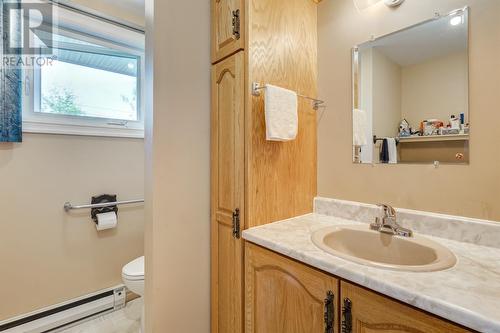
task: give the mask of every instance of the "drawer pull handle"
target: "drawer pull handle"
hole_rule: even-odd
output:
[[[326,297],[324,301],[324,321],[325,333],[334,333],[334,321],[335,311],[334,298],[335,300],[334,294],[332,291],[328,291],[326,295]]]
[[[341,332],[344,333],[352,333],[352,301],[348,298],[344,298],[343,302],[342,313],[342,328]]]
[[[232,12],[233,17],[232,20],[233,34],[236,40],[239,40],[240,38],[240,9],[238,9]]]

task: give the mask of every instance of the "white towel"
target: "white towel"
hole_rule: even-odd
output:
[[[293,91],[271,85],[266,85],[265,98],[265,111],[266,133],[266,139],[269,141],[288,141],[293,140],[296,138],[298,130],[298,110],[297,93]]]
[[[398,163],[397,156],[397,151],[396,142],[395,138],[387,138],[388,149],[389,161],[388,163],[391,164],[396,164]]]
[[[353,146],[363,146],[369,144],[366,136],[367,131],[368,123],[367,115],[365,111],[358,109],[353,109]]]

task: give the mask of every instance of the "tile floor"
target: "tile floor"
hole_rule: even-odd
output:
[[[125,308],[81,324],[59,332],[60,333],[139,333],[140,329],[140,318],[142,310],[142,299],[137,299],[128,303]]]

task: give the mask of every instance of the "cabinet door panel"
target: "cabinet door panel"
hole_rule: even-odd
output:
[[[238,208],[240,212],[240,224],[243,225],[244,209],[244,132],[243,122],[244,112],[244,64],[243,53],[241,52],[213,66],[212,75],[212,124],[211,199],[211,221],[212,261],[211,292],[212,306],[211,325],[213,333],[242,333],[243,317],[243,248],[241,239],[233,235],[233,214]]]
[[[244,48],[244,30],[245,26],[244,5],[244,0],[212,0],[212,17],[213,21],[212,26],[212,62],[215,63],[233,53]],[[234,30],[239,25],[239,34]]]
[[[245,276],[246,332],[251,333],[325,333],[325,301],[329,291],[333,292],[332,305],[329,312],[334,317],[332,332],[337,332],[337,294],[338,284],[337,280],[321,272],[254,245],[247,242],[245,260],[246,272]]]
[[[347,298],[351,301],[352,332],[361,333],[456,333],[472,332],[416,309],[370,291],[343,281],[341,282],[341,302]]]

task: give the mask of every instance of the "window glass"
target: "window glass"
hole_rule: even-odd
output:
[[[53,52],[57,60],[53,61],[51,65],[41,66],[40,71],[40,107],[37,112],[46,113],[134,121],[138,121],[138,68],[140,64],[138,57],[121,53],[114,50],[90,43],[63,36],[56,36],[56,47]]]

